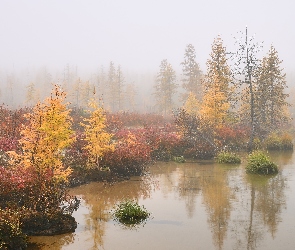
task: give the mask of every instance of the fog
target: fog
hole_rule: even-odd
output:
[[[255,35],[256,41],[264,41],[264,51],[267,52],[271,44],[276,48],[283,63],[289,84],[293,84],[295,77],[294,61],[295,55],[295,17],[293,12],[295,8],[295,2],[291,0],[250,0],[246,1],[228,0],[180,0],[156,0],[87,0],[83,1],[73,0],[29,0],[25,1],[15,0],[1,0],[0,5],[0,85],[2,89],[6,86],[9,76],[16,77],[21,84],[26,85],[31,81],[36,81],[38,72],[44,70],[50,74],[50,81],[63,80],[67,66],[80,77],[88,80],[100,70],[102,66],[107,70],[110,61],[121,66],[127,81],[146,87],[153,84],[152,75],[158,70],[161,60],[166,59],[170,62],[176,71],[180,73],[185,48],[188,43],[193,44],[196,50],[197,60],[202,70],[206,71],[206,64],[214,37],[220,35],[228,51],[234,51],[234,36],[240,31],[244,31],[247,25],[250,34]],[[144,81],[140,78],[144,75],[149,75],[148,80]]]

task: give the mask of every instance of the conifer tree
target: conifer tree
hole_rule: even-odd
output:
[[[72,120],[69,114],[70,111],[67,107],[68,103],[64,103],[66,95],[59,87],[58,85],[55,85],[54,89],[51,94],[51,97],[46,99],[43,103],[39,103],[34,107],[33,112],[26,115],[26,117],[29,121],[29,125],[23,128],[21,132],[22,136],[19,143],[22,145],[23,153],[20,157],[21,163],[24,167],[34,167],[41,178],[46,172],[51,173],[56,181],[66,181],[71,171],[70,169],[63,165],[62,161],[63,155],[63,150],[64,150],[75,141],[73,130],[71,128]]]
[[[205,121],[209,123],[215,129],[219,127],[223,124],[225,124],[225,122],[229,116],[229,109],[232,103],[233,107],[234,93],[234,89],[231,85],[232,81],[232,74],[227,62],[226,54],[226,50],[220,37],[214,39],[212,46],[212,52],[210,53],[210,57],[207,62],[207,72],[204,78],[204,94],[200,112]]]
[[[134,111],[135,110],[136,96],[136,92],[135,85],[132,83],[128,84],[126,84],[125,94],[126,104],[126,108],[130,110],[130,111]]]
[[[282,62],[279,58],[278,53],[272,45],[267,55],[262,60],[261,66],[258,71],[258,76],[255,82],[256,96],[257,94],[256,103],[255,101],[256,106],[257,122],[259,127],[263,130],[268,130],[268,131],[277,129],[279,125],[288,119],[285,112],[286,108],[288,104],[286,100],[288,96],[285,92],[287,87],[286,80],[286,75],[281,67]]]
[[[123,90],[124,84],[124,78],[122,70],[120,64],[117,68],[116,77],[116,88],[114,89],[113,98],[115,98],[116,102],[116,106],[115,109],[116,111],[120,111],[123,109],[124,99],[124,94]]]
[[[197,116],[199,115],[200,103],[197,99],[194,93],[190,92],[188,97],[183,107],[188,114],[191,115]]]
[[[105,99],[106,106],[111,110],[114,111],[115,109],[116,104],[116,100],[114,97],[114,93],[116,93],[117,81],[117,79],[115,67],[113,62],[111,60],[109,67],[107,83],[107,95]]]
[[[165,116],[171,113],[172,112],[173,104],[173,96],[176,92],[177,87],[176,80],[176,74],[171,65],[165,58],[161,63],[160,66],[160,70],[157,75],[156,82],[154,86],[155,90],[154,94],[156,99],[156,105],[160,113],[161,111]]]
[[[197,62],[196,61],[196,54],[194,46],[192,44],[188,44],[185,50],[184,59],[184,60],[181,64],[183,68],[182,71],[183,71],[182,75],[183,77],[182,82],[182,86],[186,91],[185,96],[184,94],[184,99],[185,101],[187,97],[191,92],[200,100],[202,96],[202,91],[203,91],[201,82],[202,74],[202,73]]]
[[[26,88],[27,88],[26,97],[26,104],[28,105],[32,105],[36,100],[36,90],[35,85],[32,81]]]
[[[215,77],[211,79],[212,86],[208,89],[204,95],[200,110],[200,114],[203,119],[204,123],[203,126],[210,127],[215,131],[217,129],[221,127],[225,124],[228,113],[230,106],[227,97],[223,91],[222,90],[222,83],[220,83],[220,81],[217,76],[213,76]]]
[[[90,110],[88,112],[90,113],[90,117],[84,119],[82,125],[85,129],[85,140],[87,141],[87,145],[83,148],[88,151],[89,155],[88,163],[87,167],[91,169],[95,168],[99,169],[99,164],[105,152],[112,150],[114,150],[114,146],[111,143],[112,134],[106,132],[106,117],[105,112],[103,108],[99,106],[98,102],[94,98],[90,100],[89,105]]]
[[[80,90],[81,102],[81,106],[83,107],[87,107],[88,105],[88,103],[91,98],[92,93],[94,86],[88,81],[84,81],[86,82],[81,82],[80,85]]]

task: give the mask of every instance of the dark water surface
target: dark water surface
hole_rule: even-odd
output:
[[[95,249],[116,250],[120,249],[133,250],[145,250],[214,249],[257,249],[262,250],[295,249],[295,153],[289,152],[282,153],[271,153],[272,160],[280,166],[280,173],[274,177],[247,176],[244,171],[246,160],[240,165],[231,166],[218,164],[211,161],[179,164],[174,162],[165,163],[161,162],[151,166],[149,175],[114,184],[93,183],[72,189],[71,193],[82,199],[81,206],[73,215],[79,223],[75,233],[51,237],[32,237],[30,241],[42,244],[42,247],[33,249],[62,249],[81,250]],[[112,219],[110,212],[117,203],[127,198],[136,200],[143,205],[152,213],[152,217],[143,225],[132,229],[121,226]]]

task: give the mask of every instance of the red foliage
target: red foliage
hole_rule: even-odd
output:
[[[148,144],[146,142],[145,136],[137,130],[123,130],[116,134],[117,141],[116,142],[115,151],[106,153],[102,161],[102,165],[110,168],[110,170],[117,174],[130,175],[134,174],[139,176],[144,170],[146,165],[151,159],[151,155],[152,147]]]
[[[28,168],[24,168],[21,166],[14,167],[0,167],[0,208],[10,207],[17,208],[25,207],[30,210],[38,212],[59,211],[61,210],[60,205],[66,198],[65,188],[55,183],[53,179],[53,174],[50,170],[43,173],[37,172],[34,167]]]
[[[19,148],[19,144],[17,139],[13,138],[7,138],[4,137],[0,138],[0,152],[3,151],[1,152],[13,151],[17,151]]]
[[[217,130],[217,138],[223,146],[234,147],[239,148],[243,147],[249,137],[250,129],[245,127],[240,127],[236,126],[238,127],[223,127]]]
[[[80,168],[81,169],[85,169],[85,167],[87,163],[88,157],[88,153],[87,151],[83,149],[86,145],[85,136],[84,132],[76,132],[76,138],[75,142],[71,145],[71,147],[66,150],[65,155],[63,161],[65,165],[74,169]]]
[[[13,138],[20,139],[20,132],[22,128],[22,126],[28,123],[28,120],[23,116],[31,110],[27,108],[22,109],[12,110],[11,110],[2,106],[0,106],[0,138]]]

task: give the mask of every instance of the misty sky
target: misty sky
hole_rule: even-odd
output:
[[[190,43],[195,46],[198,61],[204,70],[214,37],[220,34],[228,50],[233,50],[234,38],[238,31],[244,31],[247,24],[250,35],[256,33],[256,41],[264,41],[264,51],[268,50],[271,43],[278,50],[280,58],[284,60],[284,66],[287,72],[295,72],[295,0],[249,0],[245,1],[233,0],[79,0],[0,0],[0,71],[15,68],[25,68],[47,66],[56,69],[63,68],[66,64],[75,65],[82,69],[89,70],[96,69],[102,65],[107,65],[112,60],[117,64],[121,64],[123,68],[133,70],[157,70],[162,59],[167,59],[178,70],[184,54],[185,46]]]

